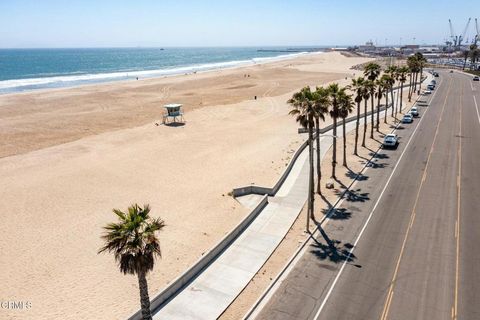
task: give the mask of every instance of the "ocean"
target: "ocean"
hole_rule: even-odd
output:
[[[309,47],[298,48],[276,47],[252,47],[242,48],[106,48],[62,49],[0,49],[0,94],[50,88],[69,87],[84,84],[143,78],[156,77],[204,71],[265,62],[271,60],[280,59],[320,49]]]

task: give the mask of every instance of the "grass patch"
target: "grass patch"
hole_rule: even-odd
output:
[[[478,76],[480,76],[480,70],[464,70],[464,72],[472,74]]]

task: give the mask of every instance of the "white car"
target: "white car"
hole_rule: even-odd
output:
[[[418,108],[414,106],[414,107],[411,108],[409,113],[414,117],[418,117],[419,115]]]
[[[382,146],[384,148],[396,148],[398,145],[398,136],[395,134],[387,134],[384,138],[384,140]]]
[[[432,92],[431,90],[427,89],[428,90],[424,90],[423,93],[424,95],[429,94],[433,93]]]
[[[411,114],[408,113],[404,115],[402,119],[402,123],[411,123],[413,122],[413,118]]]

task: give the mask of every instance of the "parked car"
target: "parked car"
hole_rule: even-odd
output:
[[[425,95],[433,93],[431,92],[433,91],[426,89],[428,90],[424,90],[423,93]]]
[[[384,138],[384,140],[382,146],[384,148],[396,148],[398,145],[398,136],[395,134],[387,134]]]
[[[453,73],[453,70],[448,71],[451,73]]]
[[[410,114],[408,113],[404,115],[402,119],[402,123],[412,123],[413,121],[413,116]]]
[[[473,79],[473,81],[480,81],[480,78],[477,76],[476,75]]]
[[[418,109],[415,105],[414,107],[412,107],[409,113],[414,117],[418,117],[419,115]]]
[[[431,80],[430,84],[436,85],[436,80],[434,79],[432,80]]]
[[[433,76],[434,74],[434,77],[439,77],[439,74],[436,72],[434,72]]]
[[[427,87],[428,90],[434,90],[435,89],[435,85],[429,84]]]

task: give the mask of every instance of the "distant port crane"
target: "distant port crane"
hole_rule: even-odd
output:
[[[471,21],[471,18],[469,18],[465,27],[462,34],[458,35],[454,32],[453,26],[451,20],[452,19],[449,19],[450,37],[452,40],[452,42],[448,41],[447,40],[447,45],[452,45],[452,43],[455,48],[459,48],[461,46],[467,32],[469,25]]]
[[[476,34],[474,38],[474,43],[473,43],[476,47],[477,45],[477,44],[480,40],[480,29],[478,23],[477,18],[475,18],[475,24]]]

